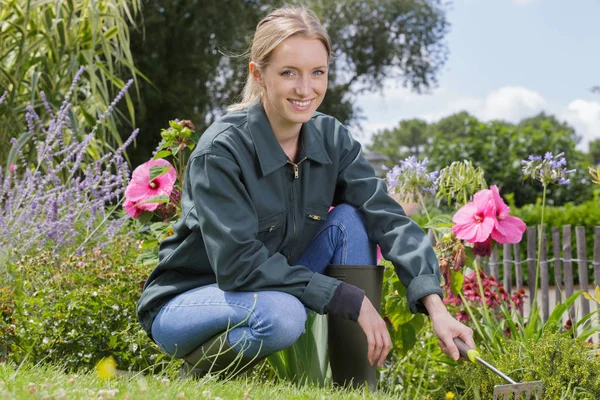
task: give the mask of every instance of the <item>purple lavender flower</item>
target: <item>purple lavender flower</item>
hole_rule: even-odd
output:
[[[529,155],[528,160],[523,160],[521,161],[523,172],[526,178],[530,177],[541,182],[545,186],[552,183],[557,183],[563,185],[567,185],[571,182],[566,176],[575,172],[575,170],[567,170],[566,167],[567,162],[563,152],[556,155],[550,152],[546,152],[543,158],[540,156]]]
[[[437,185],[438,171],[428,172],[427,167],[429,160],[426,158],[419,162],[415,156],[410,156],[402,161],[387,172],[386,178],[388,185],[389,194],[398,194],[402,201],[411,202],[415,202],[430,195],[434,195],[437,190]]]
[[[6,99],[8,93],[6,90],[0,98],[0,104],[2,104]]]
[[[118,233],[127,218],[113,216],[113,211],[117,209],[129,177],[129,168],[123,157],[124,149],[130,145],[137,134],[137,129],[117,151],[106,154],[94,164],[88,164],[84,169],[85,155],[96,127],[81,142],[70,130],[68,114],[71,108],[70,98],[83,72],[80,68],[58,112],[54,113],[41,94],[47,113],[43,120],[32,107],[27,108],[26,120],[31,136],[40,137],[35,131],[41,132],[42,137],[37,142],[37,165],[30,165],[24,157],[16,139],[10,141],[20,160],[19,166],[0,174],[0,248],[14,248],[20,255],[43,245],[51,244],[56,252],[68,251],[79,255],[86,244],[97,246]],[[123,97],[126,86],[117,98],[98,119],[103,120],[112,112],[117,101]],[[61,140],[66,131],[70,139],[68,145]]]

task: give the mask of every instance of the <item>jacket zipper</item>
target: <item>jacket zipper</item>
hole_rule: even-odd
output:
[[[296,215],[295,211],[293,207],[295,203],[295,195],[294,184],[292,181],[292,205],[291,209],[293,210],[292,214],[293,222],[293,235],[289,253],[287,259],[288,257],[288,263],[290,262],[290,258],[292,254],[295,243],[296,233]],[[299,165],[309,157],[305,157],[296,164],[288,160],[287,163],[292,165],[294,169],[294,179],[299,179]]]
[[[296,164],[288,160],[287,163],[292,165],[294,168],[294,177],[295,179],[299,178],[299,165],[308,158],[306,157],[302,159]]]

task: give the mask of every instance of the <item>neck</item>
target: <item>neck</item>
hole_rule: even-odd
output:
[[[286,123],[279,118],[277,114],[273,115],[267,107],[264,107],[268,119],[274,134],[280,145],[286,154],[292,162],[296,161],[299,146],[298,146],[302,123]]]

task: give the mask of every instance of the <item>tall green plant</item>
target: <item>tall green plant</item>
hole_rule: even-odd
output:
[[[80,67],[85,66],[87,76],[85,85],[80,87],[76,97],[78,101],[69,116],[74,133],[83,134],[93,126],[98,116],[106,110],[116,92],[126,84],[118,75],[141,75],[135,68],[129,45],[129,25],[134,23],[134,16],[139,12],[140,0],[0,0],[0,93],[6,92],[6,100],[0,106],[0,143],[7,143],[11,137],[17,136],[21,147],[33,154],[35,146],[31,145],[34,135],[28,131],[25,120],[26,106],[33,104],[38,113],[44,106],[39,92],[43,92],[50,106],[57,109]],[[88,154],[98,159],[104,152],[101,147],[105,144],[113,148],[123,144],[116,128],[119,120],[134,120],[134,111],[130,98],[126,95],[128,115],[110,116],[105,123],[105,129],[99,130],[99,140]],[[0,163],[13,164],[17,156],[5,146],[0,148]]]

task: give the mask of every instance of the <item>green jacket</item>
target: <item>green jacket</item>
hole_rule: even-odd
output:
[[[418,299],[433,292],[441,296],[439,267],[429,240],[421,228],[406,216],[401,206],[388,195],[384,182],[375,176],[374,170],[361,154],[361,147],[337,119],[317,112],[301,129],[301,149],[298,164],[292,163],[281,148],[271,128],[262,105],[256,103],[246,109],[227,114],[207,128],[191,155],[186,169],[181,204],[183,217],[174,225],[174,234],[161,243],[159,253],[160,261],[148,278],[138,305],[138,318],[145,329],[150,335],[152,321],[164,303],[175,296],[193,288],[217,282],[223,291],[253,291],[276,290],[294,295],[307,307],[322,314],[341,282],[331,277],[316,273],[296,263],[317,233],[321,221],[327,219],[329,207],[345,202],[355,206],[365,215],[369,237],[381,247],[382,255],[393,263],[400,280],[407,288],[407,298],[412,312],[427,312]]]

